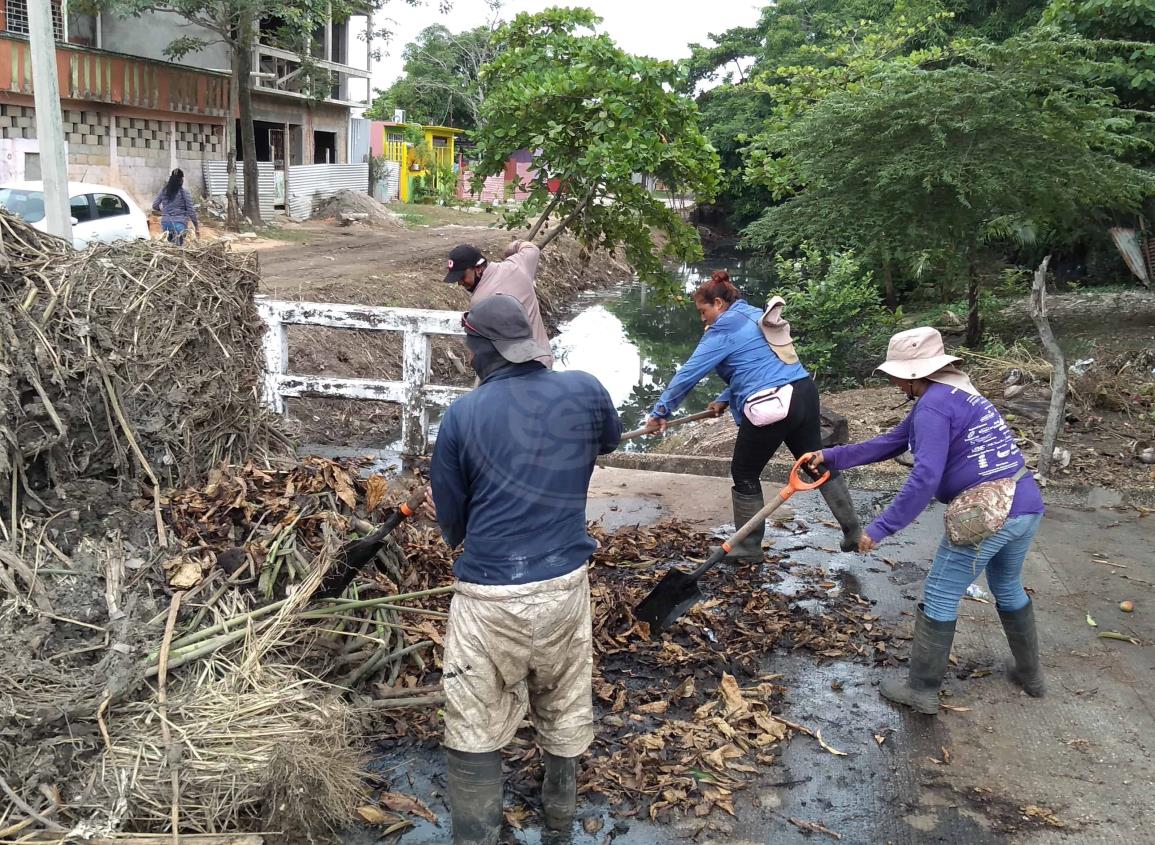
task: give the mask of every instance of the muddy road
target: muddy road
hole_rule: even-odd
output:
[[[672,842],[785,845],[836,840],[829,834],[802,829],[815,822],[853,845],[893,845],[1029,843],[1136,844],[1155,842],[1155,803],[1148,785],[1155,779],[1155,736],[1153,623],[1155,523],[1133,511],[1051,509],[1027,562],[1024,576],[1036,602],[1048,697],[1029,700],[1006,680],[1002,664],[1008,653],[994,605],[964,600],[943,700],[946,707],[935,720],[900,710],[881,700],[876,687],[883,670],[844,660],[819,661],[802,651],[767,653],[762,670],[780,675],[787,691],[783,717],[821,730],[825,741],[846,756],[834,756],[803,735],[783,745],[781,756],[758,775],[756,785],[734,794],[735,816],[716,810],[708,818],[682,817],[665,826],[617,815],[611,807],[583,798],[574,845],[653,845]],[[941,513],[932,509],[904,534],[868,557],[837,553],[836,534],[815,496],[794,498],[795,518],[773,530],[776,553],[789,555],[783,569],[805,580],[816,570],[872,602],[875,614],[898,631],[892,648],[904,657],[916,602],[940,533]],[[595,471],[589,514],[614,526],[678,516],[712,528],[728,521],[728,480],[614,469]],[[429,845],[449,841],[443,765],[437,747],[392,748],[376,762],[392,788],[421,797],[438,815],[438,825],[425,823],[393,840],[408,845]],[[541,843],[532,814],[520,830],[507,829],[504,843]],[[885,502],[885,493],[855,493],[858,510],[867,518]],[[1098,637],[1106,629],[1134,637],[1141,645]],[[532,802],[533,795],[506,794],[507,805]],[[1136,613],[1123,614],[1117,604],[1127,597],[1136,603]],[[785,577],[775,589],[788,590],[804,586]],[[821,614],[827,609],[806,600],[806,611]],[[1098,629],[1087,626],[1088,612],[1100,623]]]

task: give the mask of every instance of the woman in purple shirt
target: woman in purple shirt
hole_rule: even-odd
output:
[[[191,224],[199,235],[199,221],[195,206],[188,191],[183,187],[184,177],[183,171],[179,168],[172,171],[166,184],[155,198],[152,206],[153,212],[162,212],[161,225],[168,241],[182,246],[187,228]]]
[[[1019,477],[1007,521],[997,533],[973,546],[955,546],[944,534],[925,584],[914,632],[908,678],[883,681],[880,692],[887,698],[932,716],[938,712],[938,692],[954,638],[958,606],[967,588],[985,570],[1014,659],[1010,675],[1030,696],[1041,697],[1044,692],[1032,603],[1021,583],[1022,565],[1045,510],[1040,489],[1014,441],[1014,435],[993,405],[976,390],[967,376],[954,365],[962,359],[946,354],[940,333],[926,326],[899,333],[891,339],[886,361],[878,368],[916,404],[897,428],[872,440],[817,452],[813,462],[837,470],[893,459],[910,449],[914,456],[914,468],[898,495],[886,510],[866,528],[858,547],[863,554],[907,526],[936,498],[947,504],[963,491],[987,481]]]

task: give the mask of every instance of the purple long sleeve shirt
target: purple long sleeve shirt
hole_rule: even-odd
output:
[[[152,205],[153,210],[162,212],[162,225],[167,222],[182,223],[186,225],[200,226],[195,205],[187,189],[182,187],[171,200],[165,198],[163,188],[156,197]]]
[[[914,467],[902,488],[888,508],[866,528],[866,533],[877,543],[907,527],[935,498],[947,504],[961,492],[982,482],[1012,477],[1026,462],[1014,441],[1013,433],[988,399],[933,382],[904,420],[891,431],[869,441],[823,450],[824,462],[832,469],[842,470],[895,458],[909,449],[914,454]],[[1027,473],[1018,481],[1010,516],[1041,513],[1045,510],[1041,491],[1032,473]]]

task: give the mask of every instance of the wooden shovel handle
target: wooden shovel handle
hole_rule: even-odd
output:
[[[716,418],[718,415],[708,410],[685,416],[673,419],[667,421],[667,428],[672,427],[699,420],[711,418]],[[648,433],[645,428],[641,428],[626,433],[621,436],[622,442],[638,438]]]
[[[404,517],[409,518],[415,515],[418,509],[424,502],[428,488],[427,484],[414,489],[408,499],[399,506],[399,510]]]

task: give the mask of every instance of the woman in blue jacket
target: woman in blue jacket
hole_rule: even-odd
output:
[[[697,383],[714,370],[728,386],[708,407],[718,416],[729,407],[739,429],[731,463],[733,513],[736,526],[744,524],[765,505],[759,477],[783,441],[796,457],[822,449],[818,390],[788,342],[788,326],[783,329],[787,343],[777,349],[772,347],[761,325],[763,312],[748,303],[730,280],[727,271],[716,271],[709,282],[702,284],[692,295],[706,330],[694,353],[679,369],[653,409],[646,425],[649,432],[665,431],[666,422]],[[843,531],[842,550],[857,549],[861,529],[845,481],[835,473],[820,490]],[[764,527],[736,546],[729,557],[744,560],[761,559]]]

